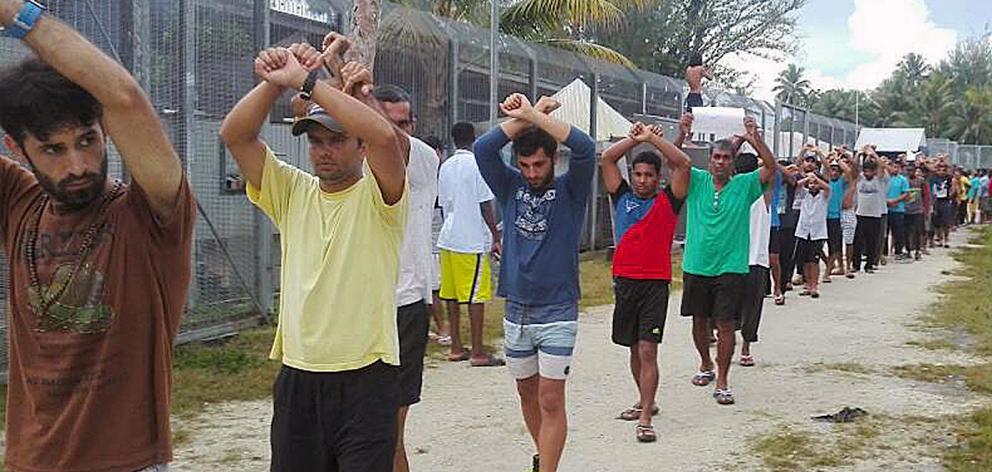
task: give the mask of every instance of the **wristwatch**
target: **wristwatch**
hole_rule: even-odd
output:
[[[314,70],[309,73],[303,85],[300,90],[299,97],[303,100],[310,101],[314,88],[316,84],[318,75],[318,71]]]
[[[12,24],[6,27],[3,31],[6,36],[12,37],[18,39],[22,39],[30,32],[41,17],[47,8],[36,0],[28,0],[23,5],[14,19]]]

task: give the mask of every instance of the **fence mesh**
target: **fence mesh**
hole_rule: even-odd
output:
[[[255,296],[266,309],[272,306],[273,290],[278,291],[278,235],[270,225],[259,219],[239,188],[236,165],[217,137],[222,118],[256,82],[251,67],[261,35],[267,32],[269,44],[285,46],[302,40],[318,45],[329,30],[343,31],[350,25],[351,1],[343,0],[56,0],[48,2],[54,15],[74,27],[106,53],[121,60],[147,90],[182,159],[202,210],[195,232],[194,275],[183,332],[188,335],[256,317],[250,300]],[[396,84],[412,94],[418,136],[446,138],[454,121],[489,122],[489,86],[491,77],[488,31],[396,5],[384,4],[375,75],[378,84]],[[603,100],[629,119],[647,119],[664,123],[670,131],[682,111],[685,81],[586,58],[564,50],[499,36],[498,98],[517,91],[532,96],[551,95],[578,78],[596,89]],[[706,93],[710,105],[743,107],[767,129],[766,137],[779,156],[793,157],[807,141],[828,147],[854,144],[859,129],[853,124],[711,88]],[[309,171],[306,141],[290,136],[288,100],[282,100],[273,111],[271,123],[264,132],[266,140],[280,158]],[[591,202],[582,247],[601,248],[612,243],[608,201],[600,185]],[[930,140],[930,152],[945,152],[964,167],[992,167],[992,147],[966,146],[944,140]],[[16,39],[0,38],[0,66],[26,58],[28,51]],[[0,299],[6,307],[7,275],[4,256],[0,254]],[[110,157],[113,176],[126,177],[119,158],[111,149]],[[268,10],[268,24],[260,23],[254,12]],[[0,351],[0,365],[6,365],[5,352]],[[5,335],[5,322],[0,320],[0,334]]]

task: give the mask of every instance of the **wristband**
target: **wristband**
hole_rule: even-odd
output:
[[[41,4],[36,0],[28,0],[23,5],[13,20],[12,24],[3,29],[5,35],[11,37],[18,39],[23,39],[30,32],[46,10],[46,7]]]
[[[317,69],[309,73],[303,85],[300,90],[299,97],[304,100],[308,101],[310,100],[315,86],[317,81],[318,74]]]

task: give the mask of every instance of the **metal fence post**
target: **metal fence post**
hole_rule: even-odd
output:
[[[274,263],[272,247],[272,228],[270,223],[263,213],[256,208],[253,212],[253,241],[255,250],[254,267],[254,287],[256,298],[261,304],[266,314],[273,313],[273,291]],[[256,50],[262,50],[270,44],[270,12],[268,0],[254,0],[253,9],[254,38]],[[270,119],[266,119],[266,126],[269,126]]]
[[[176,149],[182,161],[187,176],[192,176],[192,160],[195,153],[195,144],[193,138],[195,126],[194,120],[196,93],[196,27],[195,0],[179,0],[178,6],[179,14],[179,74],[180,80],[177,86],[180,128],[176,134]],[[198,274],[199,249],[195,243],[192,249],[192,283],[189,290],[187,310],[191,312],[195,310],[200,300],[200,287]]]
[[[459,87],[459,74],[458,70],[459,60],[459,42],[455,37],[449,40],[449,53],[448,57],[449,67],[448,66],[449,76],[448,78],[449,82],[448,92],[449,108],[449,122],[451,126],[458,122],[459,117],[458,114]]]
[[[598,147],[598,103],[599,99],[598,78],[598,74],[594,72],[591,74],[590,99],[590,113],[589,134],[592,138]],[[594,173],[592,183],[591,200],[590,233],[590,250],[595,250],[598,229],[597,224],[597,217],[599,208],[598,201],[598,164],[594,168]]]

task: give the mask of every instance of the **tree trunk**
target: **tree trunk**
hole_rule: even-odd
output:
[[[345,54],[345,61],[356,61],[362,63],[370,70],[374,70],[374,63],[379,30],[381,10],[379,0],[356,0],[352,18],[352,29],[349,37],[352,46]]]

